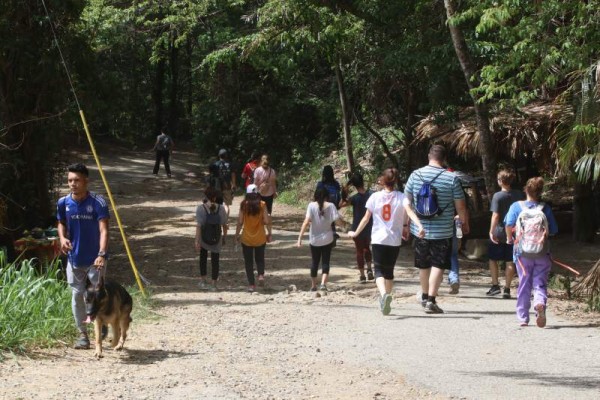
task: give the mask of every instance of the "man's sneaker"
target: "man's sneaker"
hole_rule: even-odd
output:
[[[108,333],[108,326],[104,325],[102,325],[101,332],[101,339],[102,341],[107,337]]]
[[[364,284],[366,283],[367,278],[363,275],[362,274],[359,278],[359,283]]]
[[[537,304],[534,308],[536,312],[536,325],[541,328],[545,327],[546,325],[546,317],[545,306],[542,304]]]
[[[88,337],[87,334],[81,333],[79,337],[76,341],[74,345],[74,349],[89,349],[90,347],[90,342]]]
[[[369,281],[374,280],[374,276],[372,270],[368,270],[367,273],[367,278]]]
[[[449,294],[453,294],[454,295],[459,293],[459,290],[460,286],[459,282],[455,282],[450,285],[450,289]]]
[[[438,304],[433,302],[427,301],[426,304],[425,308],[425,312],[429,314],[442,314],[443,312],[443,310],[437,305]]]
[[[493,296],[497,295],[501,293],[501,289],[500,289],[499,285],[492,285],[491,287],[486,294],[488,296]]]
[[[387,294],[384,294],[380,301],[380,308],[383,315],[386,316],[390,314],[391,310],[391,303],[393,299],[391,295],[386,293]]]
[[[510,288],[506,287],[505,287],[503,291],[503,299],[511,299],[511,297]]]
[[[427,299],[423,299],[421,290],[420,292],[419,290],[416,295],[416,298],[419,303],[420,303],[423,308],[425,308],[427,303]]]

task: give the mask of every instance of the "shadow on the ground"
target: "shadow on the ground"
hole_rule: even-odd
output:
[[[123,355],[120,359],[121,362],[125,364],[148,365],[157,363],[168,358],[179,358],[192,357],[198,354],[194,352],[186,352],[172,351],[157,349],[148,350],[144,349],[129,349],[125,348],[123,351]]]
[[[483,377],[488,376],[508,378],[517,381],[521,381],[526,384],[564,387],[576,389],[581,389],[597,391],[600,387],[600,378],[598,375],[592,376],[580,376],[576,377],[554,374],[542,374],[528,371],[508,370],[500,370],[498,371],[483,372],[478,374]],[[471,375],[477,373],[472,371],[466,371],[463,373]]]

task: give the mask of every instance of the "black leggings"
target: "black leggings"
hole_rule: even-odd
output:
[[[330,266],[330,262],[331,252],[333,247],[333,243],[323,246],[316,246],[310,245],[312,260],[311,270],[310,275],[313,278],[317,277],[320,262],[322,258],[322,274],[329,274]]]
[[[266,245],[264,244],[261,246],[253,247],[242,244],[242,248],[243,252],[246,273],[249,285],[254,285],[255,283],[253,261],[257,262],[256,263],[256,267],[258,275],[264,275],[265,267],[265,249]]]
[[[212,280],[217,280],[219,275],[219,261],[220,253],[211,252],[211,265],[212,269],[211,274]],[[205,277],[207,274],[207,266],[208,252],[205,248],[201,248],[200,253],[200,273],[201,277]]]
[[[273,214],[272,213],[272,210],[274,198],[274,195],[268,196],[262,196],[261,194],[261,200],[265,202],[269,215]]]

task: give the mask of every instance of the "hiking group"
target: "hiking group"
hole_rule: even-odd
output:
[[[401,244],[412,236],[414,243],[414,265],[419,271],[420,290],[416,298],[428,314],[444,313],[436,301],[445,271],[449,271],[450,294],[458,294],[460,289],[458,255],[460,238],[470,232],[468,207],[460,179],[446,164],[446,149],[442,146],[433,144],[428,154],[428,164],[410,174],[403,193],[400,189],[399,172],[393,168],[385,169],[377,181],[381,189],[375,192],[365,188],[363,175],[354,173],[344,187],[335,179],[333,168],[328,165],[323,168],[322,179],[317,183],[312,201],[308,204],[296,245],[301,248],[305,231],[309,231],[311,291],[326,294],[330,268],[331,253],[339,237],[335,227],[347,225],[338,210],[351,206],[353,218],[348,235],[354,242],[360,283],[374,280],[380,295],[380,308],[383,315],[388,315],[391,311],[395,267]],[[489,233],[489,265],[493,284],[486,294],[492,296],[500,294],[506,299],[511,299],[510,287],[518,265],[517,316],[522,326],[528,325],[532,291],[537,326],[545,326],[546,290],[551,263],[548,237],[557,233],[557,225],[549,205],[541,202],[544,181],[540,177],[528,179],[524,193],[510,188],[515,176],[511,171],[501,170],[498,174],[499,192],[494,194],[490,207],[492,214]],[[269,156],[255,152],[240,174],[246,188],[235,230],[236,245],[241,241],[249,292],[265,283],[265,247],[271,241],[273,200],[277,197],[277,174],[269,165]],[[198,206],[197,219],[196,247],[200,252],[201,288],[215,290],[218,278],[218,252],[227,235],[227,223],[236,173],[227,158],[227,151],[219,151],[219,161],[211,165],[209,184],[203,205]],[[504,290],[500,289],[498,278],[499,263],[505,263],[506,279]],[[210,250],[212,259],[212,282],[207,284],[206,255]],[[218,218],[208,220],[208,215],[219,213],[221,205],[227,210]],[[214,233],[215,238],[208,242],[204,239],[205,231]],[[349,197],[350,186],[355,187],[356,193]],[[258,275],[255,281],[254,264]],[[319,267],[322,275],[318,280]]]
[[[301,247],[305,231],[309,229],[311,291],[326,294],[330,268],[331,253],[339,237],[335,225],[347,225],[337,210],[352,206],[353,219],[347,235],[354,240],[360,283],[374,280],[380,295],[380,308],[383,315],[390,315],[393,298],[394,269],[402,242],[412,237],[414,244],[414,266],[419,269],[420,290],[416,297],[427,314],[444,313],[436,301],[445,270],[449,270],[450,295],[459,293],[458,240],[470,231],[468,210],[460,179],[446,167],[446,151],[443,146],[433,145],[428,154],[429,164],[410,173],[403,192],[399,190],[399,172],[393,168],[385,169],[377,181],[381,190],[374,192],[365,187],[363,175],[355,173],[343,187],[336,180],[331,166],[324,166],[321,180],[317,183],[312,202],[308,204],[296,246]],[[551,264],[549,238],[559,231],[550,206],[540,201],[545,181],[539,177],[529,179],[524,188],[525,193],[510,188],[515,174],[502,169],[497,176],[501,190],[493,195],[490,209],[492,213],[489,232],[489,265],[493,284],[486,294],[492,296],[502,293],[503,298],[511,299],[510,288],[516,270],[519,281],[517,292],[516,314],[521,326],[528,326],[532,297],[537,326],[546,326],[547,285]],[[74,164],[68,167],[69,194],[59,199],[57,205],[58,231],[62,252],[67,255],[67,279],[72,291],[72,312],[80,334],[74,348],[89,348],[83,297],[87,280],[96,286],[108,266],[108,205],[102,196],[88,191],[89,175],[86,165]],[[241,172],[245,191],[235,229],[235,247],[241,244],[249,292],[265,284],[265,250],[272,237],[272,202],[277,196],[277,174],[269,164],[269,156],[255,152]],[[237,185],[237,172],[225,149],[220,149],[218,160],[209,166],[209,177],[204,200],[196,209],[195,249],[199,253],[200,289],[216,290],[219,277],[219,256],[227,237],[229,212]],[[160,138],[164,133],[157,138],[157,166],[162,158],[169,176],[168,154],[173,148],[173,141]],[[500,290],[498,264],[504,262],[506,273],[504,289]],[[209,252],[211,257],[211,281],[207,280]],[[357,192],[348,198],[350,186]],[[165,140],[169,149],[162,149]],[[319,267],[322,275],[318,281]]]

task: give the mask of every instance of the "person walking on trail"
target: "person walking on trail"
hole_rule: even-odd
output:
[[[356,231],[367,210],[365,207],[368,199],[372,195],[372,191],[365,189],[363,176],[359,173],[354,173],[346,187],[342,189],[342,199],[340,203],[340,208],[352,206],[353,215],[353,219],[351,227],[351,231]],[[374,279],[372,268],[372,253],[370,248],[371,240],[372,218],[370,218],[368,223],[358,236],[354,237],[353,240],[355,245],[357,265],[359,270],[359,283],[366,283],[367,279],[370,281]],[[347,186],[353,185],[358,192],[347,199]],[[365,264],[367,267],[367,276],[365,276]]]
[[[528,180],[524,189],[526,196],[526,200],[512,203],[505,217],[504,221],[507,244],[514,244],[514,258],[519,278],[519,284],[517,294],[516,314],[521,326],[527,326],[529,322],[529,310],[531,306],[531,295],[533,290],[533,300],[537,327],[545,327],[546,323],[547,285],[552,262],[550,254],[549,237],[558,233],[558,227],[550,206],[540,201],[544,185],[543,177],[535,177]],[[514,232],[516,237],[512,238]]]
[[[209,166],[209,187],[221,193],[227,216],[229,216],[230,209],[233,199],[233,194],[236,189],[236,174],[233,163],[228,160],[228,153],[226,149],[220,149],[218,155],[219,159]]]
[[[454,295],[459,294],[460,284],[460,266],[458,256],[459,251],[462,241],[462,226],[458,230],[458,225],[461,225],[459,215],[454,215],[455,223],[453,228],[452,249],[450,259],[450,268],[448,272],[448,282],[450,286],[449,294]],[[447,172],[454,172],[453,168],[447,168]],[[467,208],[467,219],[468,217],[468,206]],[[466,200],[466,193],[465,198]]]
[[[169,159],[174,147],[174,143],[172,138],[166,134],[164,128],[157,137],[155,144],[153,148],[156,154],[155,163],[153,173],[156,176],[158,173],[161,161],[164,161],[165,170],[169,178],[171,178],[171,172],[170,168]]]
[[[348,233],[351,238],[357,238],[367,226],[372,217],[373,223],[371,237],[375,275],[375,281],[380,294],[380,309],[383,315],[389,315],[391,311],[392,294],[394,279],[394,269],[401,245],[402,237],[408,238],[408,216],[415,224],[417,236],[422,237],[426,234],[424,229],[416,214],[412,210],[403,208],[404,194],[396,189],[396,184],[398,180],[398,171],[394,168],[387,168],[380,179],[383,189],[371,195],[366,203],[366,212],[356,230]]]
[[[322,174],[322,179],[317,184],[316,189],[324,188],[328,191],[329,197],[329,202],[335,205],[335,206],[339,211],[341,199],[341,187],[339,182],[335,179],[333,167],[331,165],[327,165],[323,167]],[[335,247],[337,240],[339,236],[337,233],[335,224],[332,224],[331,226],[334,236],[334,242],[333,246]]]
[[[489,234],[490,242],[488,248],[489,267],[492,281],[492,285],[485,295],[494,296],[501,293],[499,282],[499,262],[505,262],[505,285],[503,291],[503,298],[510,299],[511,297],[510,287],[515,274],[515,265],[513,262],[513,245],[506,242],[507,238],[504,223],[504,219],[510,207],[514,202],[524,200],[525,196],[522,191],[510,188],[515,176],[512,171],[502,170],[498,172],[497,179],[500,186],[501,190],[493,195],[490,207],[492,213]]]
[[[68,173],[67,177],[70,194],[60,198],[57,203],[58,234],[60,239],[61,252],[67,255],[67,281],[72,290],[72,311],[79,334],[79,336],[74,345],[74,349],[90,349],[90,342],[88,336],[86,322],[86,311],[84,299],[87,279],[94,285],[98,285],[101,277],[105,275],[107,266],[109,231],[108,233],[109,210],[105,199],[100,195],[88,191],[89,172],[86,166],[82,164],[73,164],[68,167]],[[107,333],[107,327],[103,326],[102,331],[103,338]]]
[[[246,189],[246,195],[240,206],[240,210],[235,235],[236,243],[241,241],[248,284],[248,291],[253,293],[256,289],[256,283],[254,275],[254,262],[256,263],[257,277],[259,286],[264,286],[265,282],[265,253],[266,243],[271,242],[272,232],[271,218],[267,210],[265,202],[261,200],[256,184],[250,184]]]
[[[444,167],[446,159],[446,149],[440,145],[433,145],[430,149],[428,154],[429,164],[412,172],[406,184],[404,205],[407,210],[414,210],[425,228],[426,233],[424,237],[419,237],[420,233],[419,225],[414,224],[410,225],[411,234],[415,236],[415,265],[419,270],[419,275],[421,290],[417,298],[428,314],[444,313],[442,309],[437,305],[436,299],[445,269],[449,269],[455,222],[454,216],[458,215],[458,220],[465,235],[470,231],[465,198],[460,181],[454,173],[447,171]]]
[[[245,188],[250,184],[254,183],[254,172],[258,167],[260,163],[261,157],[260,153],[258,151],[254,151],[251,156],[250,160],[247,162],[242,171],[241,176],[244,181]]]
[[[328,201],[328,191],[324,188],[318,188],[314,194],[314,201],[309,203],[303,223],[297,241],[297,247],[301,247],[304,233],[310,224],[309,239],[312,261],[310,273],[311,281],[311,291],[315,292],[318,290],[324,294],[327,294],[327,284],[330,271],[330,259],[334,241],[333,232],[331,228],[332,223],[344,223],[339,214],[334,204]],[[322,271],[321,282],[317,287],[317,277],[320,262]]]
[[[212,188],[206,188],[205,195],[207,200],[202,204],[197,207],[196,214],[197,227],[196,225],[195,246],[196,252],[199,252],[200,278],[199,286],[201,290],[217,290],[217,283],[219,275],[219,261],[221,248],[225,241],[227,234],[227,214],[225,208],[216,202],[220,194]],[[211,272],[212,284],[207,283],[207,270],[208,254],[209,250],[211,254],[211,264],[212,270]]]
[[[272,215],[273,202],[277,195],[277,178],[275,170],[269,165],[269,156],[264,153],[261,157],[259,166],[254,170],[254,183],[257,187],[262,201],[265,202],[269,215]]]

